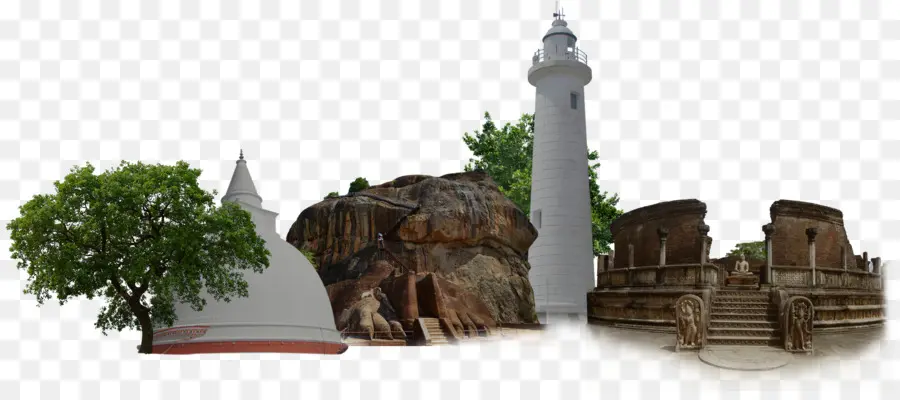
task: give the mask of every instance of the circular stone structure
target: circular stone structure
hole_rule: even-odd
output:
[[[769,347],[747,346],[713,346],[699,350],[699,357],[701,361],[713,366],[726,369],[749,371],[759,371],[777,369],[790,363],[793,359],[792,354],[779,349]]]
[[[342,354],[349,346],[342,342],[341,334],[336,329],[327,291],[314,268],[302,253],[280,237],[275,229],[277,213],[262,208],[262,203],[241,151],[230,184],[221,202],[234,202],[250,214],[258,236],[262,238],[269,253],[269,266],[263,273],[241,272],[246,282],[249,296],[233,298],[230,302],[217,301],[204,290],[201,294],[207,303],[202,310],[196,310],[188,303],[176,302],[174,306],[177,319],[173,327],[157,326],[154,333],[152,353],[177,355],[214,353],[283,353]]]

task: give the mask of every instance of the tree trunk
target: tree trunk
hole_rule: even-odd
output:
[[[139,322],[142,338],[139,350],[139,353],[144,354],[152,354],[153,336],[153,330],[152,323],[149,312],[141,310],[134,313]]]

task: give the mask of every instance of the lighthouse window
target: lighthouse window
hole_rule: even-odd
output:
[[[538,210],[534,210],[532,214],[532,223],[535,227],[536,228],[540,229],[541,227],[541,211],[539,208]]]
[[[570,107],[573,109],[577,109],[578,99],[578,95],[575,93],[571,93],[570,96]]]

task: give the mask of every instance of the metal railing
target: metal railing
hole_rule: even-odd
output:
[[[547,54],[541,49],[537,50],[534,54],[532,59],[534,64],[549,60],[568,60],[577,61],[586,64],[588,63],[587,55],[581,50],[576,47],[561,53],[562,54]]]

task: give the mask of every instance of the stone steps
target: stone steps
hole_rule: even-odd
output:
[[[728,307],[736,305],[751,305],[758,306],[758,305],[767,306],[771,304],[768,300],[756,299],[715,299],[712,303],[712,307]]]
[[[776,330],[779,328],[777,323],[764,320],[739,320],[719,319],[715,319],[710,322],[710,329],[746,329],[769,328]]]
[[[713,312],[719,311],[724,312],[727,310],[742,310],[737,312],[743,312],[743,310],[761,310],[768,311],[770,306],[768,303],[724,303],[726,304],[718,303],[713,303],[711,310]]]
[[[763,298],[767,299],[770,295],[766,292],[746,290],[720,290],[716,292],[716,298],[725,297],[757,298]]]
[[[423,326],[431,339],[431,345],[445,345],[450,344],[449,336],[448,334],[441,325],[440,320],[436,318],[422,318]]]
[[[710,322],[725,320],[726,321],[747,321],[770,322],[775,321],[776,317],[772,314],[761,309],[760,311],[751,313],[731,312],[715,311],[710,314]]]
[[[780,339],[778,338],[745,337],[737,336],[729,336],[725,337],[719,336],[709,336],[707,339],[707,345],[729,345],[752,346],[780,346]]]
[[[778,328],[766,327],[711,327],[707,330],[709,331],[709,336],[732,336],[737,337],[741,336],[754,337],[768,337],[772,336],[777,332]]]
[[[726,290],[716,292],[710,311],[710,319],[707,334],[707,345],[714,345],[773,346],[777,346],[780,338],[780,331],[776,313],[772,311],[768,293],[754,290]]]

